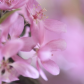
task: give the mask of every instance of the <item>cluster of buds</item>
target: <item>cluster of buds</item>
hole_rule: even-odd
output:
[[[58,49],[62,50],[65,48],[66,44],[64,40],[60,39],[56,40],[52,40],[47,43],[45,43],[45,31],[47,30],[53,32],[65,32],[66,30],[66,25],[59,21],[51,19],[48,19],[44,14],[44,13],[46,10],[47,9],[42,9],[39,3],[35,0],[0,0],[0,84],[3,82],[4,82],[8,83],[16,80],[20,80],[17,78],[21,75],[26,77],[35,78],[33,79],[39,78],[39,74],[44,80],[48,80],[46,76],[41,68],[41,66],[46,70],[53,75],[58,75],[60,71],[59,68],[56,63],[52,60],[51,60],[53,53],[53,51],[57,51]],[[33,56],[25,60],[23,56],[22,58],[20,52],[31,52],[32,49],[35,53],[35,57],[34,61],[35,61],[36,68],[34,68],[31,64],[33,57]]]

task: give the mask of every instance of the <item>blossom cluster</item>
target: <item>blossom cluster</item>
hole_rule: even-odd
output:
[[[44,80],[48,80],[46,76],[41,68],[42,67],[46,70],[53,75],[58,75],[60,71],[58,65],[51,59],[53,55],[53,51],[57,51],[58,49],[62,50],[65,49],[66,45],[65,41],[61,39],[52,40],[47,43],[45,43],[45,31],[47,30],[53,32],[65,32],[66,30],[66,25],[59,21],[47,18],[44,13],[46,11],[45,7],[43,10],[40,4],[35,0],[0,0],[0,84],[3,82],[1,81],[8,83],[16,80],[20,80],[17,78],[21,75],[26,77],[35,78],[33,79],[39,78],[39,74]],[[24,59],[24,58],[19,55],[21,55],[20,53],[21,51],[26,52],[30,52],[32,49],[35,53],[35,62],[36,68],[34,68],[31,64],[33,57],[27,58],[29,59]]]

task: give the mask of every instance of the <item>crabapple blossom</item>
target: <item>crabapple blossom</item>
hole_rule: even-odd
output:
[[[41,76],[46,80],[48,79],[46,77],[40,68],[39,61],[40,61],[42,65],[47,71],[53,75],[58,75],[60,71],[59,68],[54,61],[51,60],[51,59],[53,55],[53,51],[57,51],[59,49],[63,50],[64,48],[65,50],[66,44],[63,40],[53,40],[47,43],[43,46],[42,47],[41,45],[39,49],[36,49],[37,57],[37,68]]]
[[[64,50],[66,46],[66,44],[64,40],[62,39],[56,39],[45,42],[46,36],[45,30],[46,32],[46,30],[52,32],[52,33],[56,33],[59,32],[59,34],[66,31],[66,25],[63,23],[59,21],[51,19],[48,19],[44,13],[44,12],[48,10],[44,9],[46,8],[42,9],[40,4],[35,0],[0,0],[0,84],[3,82],[4,82],[8,83],[16,80],[20,80],[17,78],[21,75],[25,77],[27,77],[35,79],[39,77],[39,75],[41,75],[43,79],[48,80],[46,76],[41,68],[42,65],[44,69],[53,75],[58,75],[60,71],[59,66],[51,59],[53,55],[53,51],[62,50]],[[31,56],[30,58],[26,59],[25,60],[23,55],[19,52],[26,52],[30,53],[31,51],[35,51],[36,59],[33,60],[37,62],[35,64],[37,68],[36,70],[31,64],[33,57]],[[13,13],[9,13],[12,12],[13,10]],[[28,54],[27,58],[29,56]],[[18,9],[20,8],[21,10]],[[17,11],[18,10],[20,11]]]
[[[44,37],[45,29],[47,29],[53,32],[65,32],[66,30],[66,25],[61,22],[56,20],[50,19],[45,18],[44,12],[46,11],[45,7],[43,10],[41,7],[39,3],[35,0],[29,0],[26,7],[28,18],[30,22],[31,26],[31,32],[33,36],[35,36],[36,39],[38,39],[40,44],[41,44],[42,40],[38,38],[40,38],[44,39],[45,35]],[[38,34],[39,35],[36,35],[36,31]],[[38,31],[40,32],[37,32]]]
[[[36,65],[40,75],[43,76],[41,77],[47,81],[48,80],[46,76],[40,67],[40,63],[44,68],[46,70],[53,75],[58,75],[60,71],[60,70],[56,63],[52,60],[51,59],[53,55],[53,51],[62,50],[64,50],[66,48],[66,44],[64,40],[59,40],[61,39],[57,40],[53,40],[49,42],[44,44],[45,45],[41,44],[43,45],[37,45],[34,49],[34,51],[37,53],[33,53],[36,57]],[[23,58],[25,57],[23,56],[22,56]],[[30,51],[29,53],[31,53]],[[32,58],[31,56],[30,58]]]
[[[0,77],[2,81],[7,82],[11,82],[17,80],[18,80],[18,76],[21,75],[28,77],[34,78],[38,78],[39,76],[39,75],[36,69],[33,68],[28,61],[29,60],[26,61],[22,59],[18,56],[15,54],[19,53],[17,52],[20,51],[24,44],[22,40],[20,39],[14,39],[16,40],[12,40],[8,41],[5,45],[4,43],[4,47],[3,44],[0,52],[0,54],[2,59],[1,60],[0,64],[1,68],[0,69],[2,73],[1,72],[1,77]],[[11,63],[10,58],[13,59],[14,62],[12,62]],[[22,65],[19,64],[23,63],[22,64]],[[12,74],[12,78],[11,76]]]

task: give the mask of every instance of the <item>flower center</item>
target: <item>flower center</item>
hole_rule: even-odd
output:
[[[43,9],[38,12],[36,12],[33,16],[33,17],[35,20],[39,19],[40,20],[44,19],[45,15],[44,12],[47,11],[45,8]],[[47,18],[47,17],[46,16],[46,18]]]
[[[5,72],[6,69],[9,73],[10,71],[12,67],[12,66],[9,65],[10,61],[9,59],[7,60],[5,60],[4,56],[3,59],[1,63],[1,66],[0,67],[2,71],[1,71],[3,75]]]
[[[4,69],[8,67],[8,60],[5,60],[4,56],[1,64],[1,67],[5,68]]]
[[[7,67],[7,62],[3,61],[2,65],[5,67]]]

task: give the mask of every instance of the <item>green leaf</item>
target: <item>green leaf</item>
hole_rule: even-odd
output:
[[[20,10],[21,9],[16,9],[11,11],[10,11],[3,15],[0,19],[0,24],[8,17],[16,11]]]

